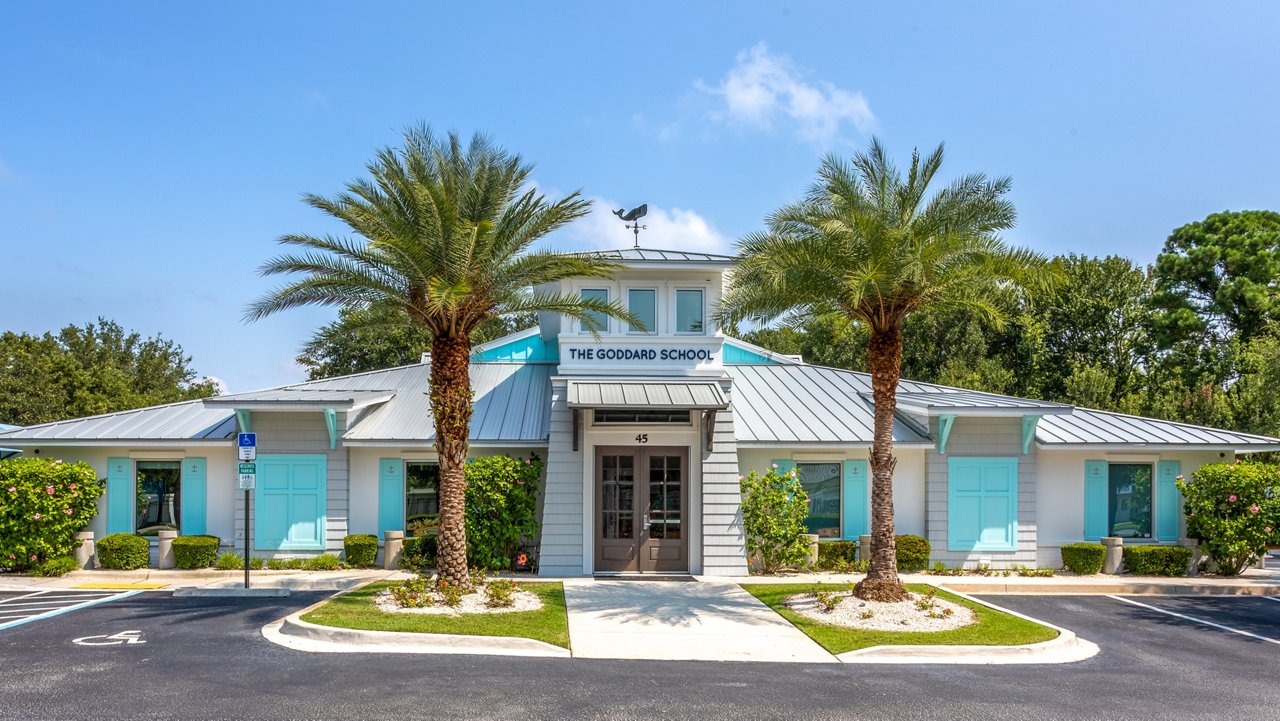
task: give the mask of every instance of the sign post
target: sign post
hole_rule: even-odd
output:
[[[244,588],[248,589],[250,585],[251,539],[250,508],[252,492],[256,486],[256,433],[240,433],[237,440],[239,465],[238,466],[238,486],[244,493]]]

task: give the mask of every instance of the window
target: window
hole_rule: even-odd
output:
[[[704,332],[704,314],[703,291],[699,289],[677,289],[675,295],[676,317],[676,333],[695,333],[700,334]]]
[[[674,410],[640,409],[635,410],[621,409],[596,409],[594,413],[594,423],[599,424],[687,424],[691,423],[689,410]]]
[[[580,292],[580,296],[583,300],[598,301],[607,303],[609,299],[609,294],[607,289],[584,289]],[[603,333],[609,333],[609,317],[605,314],[601,312],[591,312],[586,314],[593,319],[597,325],[596,332]],[[583,332],[591,332],[592,329],[585,323],[581,323]]]
[[[1108,535],[1125,538],[1152,538],[1152,467],[1148,464],[1134,464],[1110,463],[1108,469]]]
[[[137,502],[135,529],[139,536],[156,536],[160,530],[179,530],[181,461],[137,461],[135,466]]]
[[[440,476],[438,463],[410,462],[406,464],[406,502],[405,525],[406,535],[411,537],[429,534],[439,528],[439,502]]]
[[[841,538],[841,463],[799,463],[796,468],[802,485],[809,498],[809,513],[805,520],[807,533],[816,534],[822,538]]]
[[[628,309],[643,323],[643,329],[631,325],[627,333],[636,333],[653,334],[657,332],[657,291],[653,289],[628,289]]]

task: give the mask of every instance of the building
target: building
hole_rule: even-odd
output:
[[[772,466],[797,470],[813,501],[808,530],[824,539],[855,539],[869,529],[868,455],[873,426],[869,380],[865,374],[811,365],[722,335],[712,316],[734,258],[701,253],[630,249],[598,253],[622,264],[614,280],[567,280],[560,290],[622,301],[653,330],[641,333],[612,320],[598,339],[557,314],[543,316],[538,327],[477,347],[471,369],[476,406],[471,431],[472,455],[537,453],[547,460],[539,547],[540,573],[552,577],[649,571],[739,576],[748,570],[739,511],[739,474]],[[258,433],[258,480],[252,506],[255,555],[299,555],[339,551],[345,534],[428,529],[438,509],[427,365],[421,364],[0,432],[0,444],[36,456],[88,461],[107,479],[107,492],[92,530],[100,534],[178,528],[182,534],[213,533],[238,550],[243,544],[243,495],[236,490],[236,431]],[[1132,543],[1177,543],[1185,534],[1175,477],[1240,454],[1280,449],[1279,439],[903,380],[894,432],[898,458],[894,487],[897,531],[928,537],[935,562],[1058,567],[1060,544],[1117,534]]]

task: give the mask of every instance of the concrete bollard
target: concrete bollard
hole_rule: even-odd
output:
[[[818,560],[818,545],[820,536],[816,534],[802,534],[807,540],[809,544],[808,549],[808,564],[811,568],[816,567]]]
[[[158,558],[157,567],[160,569],[170,569],[174,568],[176,564],[173,552],[173,541],[178,535],[178,531],[174,530],[162,530],[158,532]]]
[[[1199,548],[1199,543],[1194,539],[1180,539],[1177,545],[1191,549],[1191,556],[1188,562],[1187,576],[1195,576],[1199,574],[1203,556]]]
[[[88,531],[76,533],[77,544],[74,555],[78,569],[91,569],[97,567],[96,551],[94,537],[94,532]]]
[[[1122,558],[1123,538],[1117,537],[1103,537],[1101,541],[1105,548],[1104,562],[1102,572],[1105,574],[1119,574],[1122,563]]]
[[[403,553],[403,544],[405,535],[404,531],[398,531],[388,530],[384,532],[383,567],[387,570],[395,570],[399,568]]]
[[[868,534],[859,536],[857,552],[857,558],[861,561],[869,562],[870,558],[871,539],[871,535]]]

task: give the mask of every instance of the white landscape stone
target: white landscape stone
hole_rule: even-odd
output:
[[[391,613],[459,616],[473,614],[493,614],[539,610],[543,605],[541,598],[536,594],[518,587],[514,594],[514,603],[511,607],[491,608],[486,605],[486,596],[481,588],[474,593],[463,595],[461,605],[454,607],[449,607],[439,600],[439,593],[431,593],[438,600],[435,605],[417,608],[403,608],[398,606],[389,591],[382,591],[375,596],[375,605],[379,610]]]
[[[841,591],[842,601],[830,612],[824,611],[818,606],[815,593],[798,594],[787,598],[784,604],[791,610],[809,619],[828,624],[873,631],[931,632],[951,630],[974,624],[977,619],[973,611],[964,606],[935,597],[932,610],[939,618],[930,617],[927,610],[920,609],[916,602],[926,597],[922,594],[912,593],[910,601],[892,602],[864,601],[855,597],[848,591]],[[945,609],[951,609],[951,616],[943,616]],[[870,618],[861,618],[866,611],[872,614]]]

